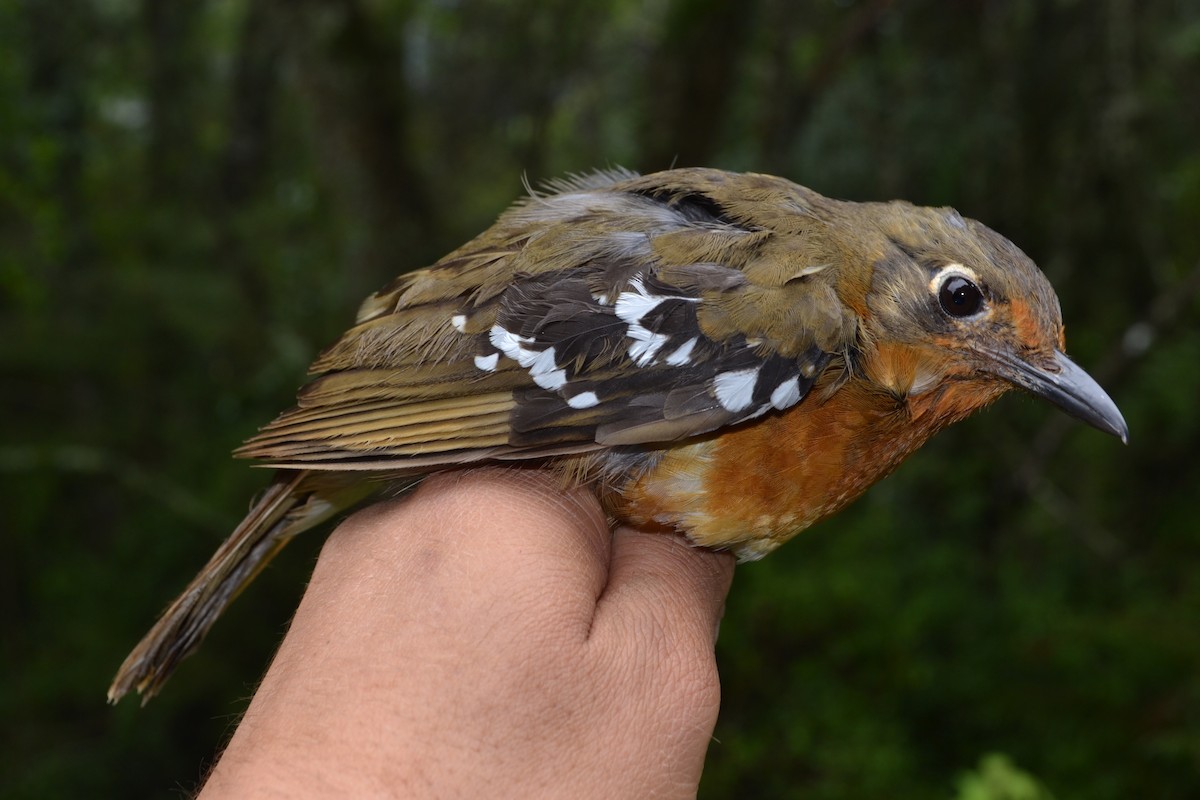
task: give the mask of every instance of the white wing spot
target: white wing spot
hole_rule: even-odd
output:
[[[556,391],[562,388],[567,382],[565,370],[561,369],[556,369],[551,371],[542,373],[530,373],[535,383],[542,388],[552,391]]]
[[[460,333],[465,333],[466,323],[467,317],[462,314],[456,314],[449,319],[454,329]]]
[[[533,339],[514,334],[497,324],[490,329],[489,338],[490,343],[508,357],[516,361],[520,361],[519,357],[522,350],[521,344],[532,343]]]
[[[498,325],[493,325],[489,334],[489,339],[492,345],[502,352],[509,358],[517,362],[523,367],[529,369],[541,353],[523,347],[524,344],[532,343],[534,339],[514,334]]]
[[[639,275],[631,279],[629,284],[632,291],[625,291],[618,296],[615,306],[615,312],[618,317],[631,326],[637,325],[640,319],[652,310],[661,302],[667,298],[650,295],[646,292],[643,281]]]
[[[698,298],[683,297],[674,295],[662,296],[651,295],[646,291],[643,278],[639,275],[632,278],[629,282],[630,291],[624,291],[618,296],[614,308],[616,315],[629,326],[626,335],[634,341],[629,347],[629,356],[637,366],[643,367],[653,363],[658,352],[669,339],[669,335],[653,332],[641,324],[641,319],[665,300],[683,300],[689,302],[699,302]]]
[[[800,399],[799,379],[796,376],[780,384],[772,393],[770,397],[771,406],[779,410],[784,410],[796,404]]]
[[[667,342],[669,337],[663,334],[654,333],[638,324],[630,325],[626,335],[635,341],[628,347],[628,354],[638,367],[646,366],[652,362],[660,349]]]
[[[522,355],[532,353],[532,361],[529,365],[521,364],[529,367],[530,375],[538,386],[552,391],[560,389],[566,382],[566,374],[564,369],[556,368],[556,355],[554,347],[550,347],[540,353],[523,350]]]
[[[668,355],[665,360],[668,365],[675,366],[683,366],[688,364],[691,354],[695,346],[698,342],[698,337],[693,337]]]
[[[486,356],[475,355],[474,362],[476,368],[482,371],[492,372],[496,370],[500,354],[496,352]]]
[[[592,391],[588,391],[577,394],[566,401],[570,407],[577,409],[584,409],[596,406],[599,402],[597,394]]]
[[[639,275],[630,279],[629,284],[631,291],[624,291],[618,297],[614,308],[617,316],[631,326],[637,324],[641,318],[651,311],[660,303],[666,300],[680,300],[689,302],[698,303],[700,298],[671,295],[659,296],[649,294],[645,288],[643,277]]]
[[[556,366],[556,355],[554,347],[550,347],[540,352],[534,351],[526,351],[533,354],[533,359],[530,365],[530,371],[532,375],[546,374],[554,370]]]
[[[715,376],[713,380],[714,389],[717,400],[726,410],[735,413],[741,412],[749,408],[753,400],[753,392],[759,371],[758,367],[721,373]]]
[[[528,370],[531,377],[538,386],[550,390],[559,390],[567,381],[565,370],[556,368],[555,360],[556,355],[553,347],[540,351],[523,346],[533,343],[535,339],[514,334],[498,325],[493,325],[489,334],[489,339],[496,348]],[[477,367],[480,362],[480,357],[476,357]],[[495,361],[491,364],[494,370]]]

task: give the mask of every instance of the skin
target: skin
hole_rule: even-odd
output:
[[[938,430],[971,414],[1014,386],[1029,390],[1109,433],[1127,436],[1121,413],[1098,385],[1063,355],[1062,319],[1052,288],[1033,262],[1003,236],[953,210],[831,200],[778,177],[684,168],[641,177],[618,172],[577,179],[516,205],[485,232],[425,270],[407,273],[362,304],[357,323],[317,359],[297,403],[237,451],[279,468],[275,479],[198,575],[123,662],[108,693],[114,703],[133,689],[150,698],[240,591],[290,538],[354,505],[385,484],[445,469],[514,460],[543,464],[576,484],[592,484],[615,522],[685,534],[691,542],[755,560],[855,499]]]
[[[200,797],[204,798],[329,797],[694,797],[719,707],[719,682],[712,648],[734,566],[732,556],[691,548],[679,537],[610,528],[592,492],[563,492],[557,478],[534,471],[485,469],[432,477],[409,499],[380,503],[347,519],[327,541],[290,631]]]

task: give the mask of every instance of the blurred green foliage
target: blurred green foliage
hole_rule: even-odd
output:
[[[977,769],[964,774],[958,781],[958,791],[954,800],[1053,800],[1053,798],[1037,780],[1013,765],[1007,757],[1001,754],[990,754],[982,759]]]
[[[261,673],[297,598],[321,537],[298,543],[237,605],[154,704],[104,707],[103,689],[127,650],[231,527],[264,479],[226,453],[289,402],[310,358],[348,324],[358,299],[400,272],[424,265],[483,228],[521,191],[521,184],[616,163],[643,170],[698,164],[782,174],[833,196],[952,205],[1009,235],[1041,264],[1060,291],[1072,354],[1107,386],[1125,412],[1134,438],[1127,449],[1032,402],[1014,398],[942,435],[856,505],[759,564],[739,568],[719,646],[725,697],[701,792],[706,797],[1186,798],[1200,796],[1200,529],[1195,520],[1200,418],[1200,6],[1186,0],[828,1],[576,0],[0,0],[0,473],[4,504],[0,592],[4,674],[0,694],[0,794],[8,797],[175,796],[195,786]]]

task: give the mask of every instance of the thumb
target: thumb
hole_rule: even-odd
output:
[[[628,528],[619,528],[614,535],[611,566],[608,584],[597,605],[597,622],[606,614],[630,616],[644,624],[694,638],[692,643],[710,650],[715,643],[717,630],[734,572],[733,555],[690,546],[681,536],[659,533],[644,533]]]

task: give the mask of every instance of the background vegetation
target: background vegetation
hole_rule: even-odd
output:
[[[310,358],[348,324],[359,299],[402,271],[425,265],[484,227],[531,182],[615,163],[642,170],[700,164],[783,174],[833,196],[952,205],[1011,236],[1045,268],[1062,297],[1072,354],[1113,392],[1133,430],[1128,449],[1027,399],[1012,398],[941,436],[849,511],[811,531],[765,562],[739,569],[719,647],[725,699],[702,790],[704,797],[911,798],[1179,798],[1200,796],[1200,533],[1195,511],[1200,479],[1200,4],[1186,0],[821,1],[615,0],[0,0],[0,485],[2,489],[0,795],[16,797],[149,797],[190,791],[252,692],[301,590],[321,537],[297,543],[234,609],[150,707],[103,705],[106,683],[128,649],[237,520],[264,478],[226,453],[289,402]]]

